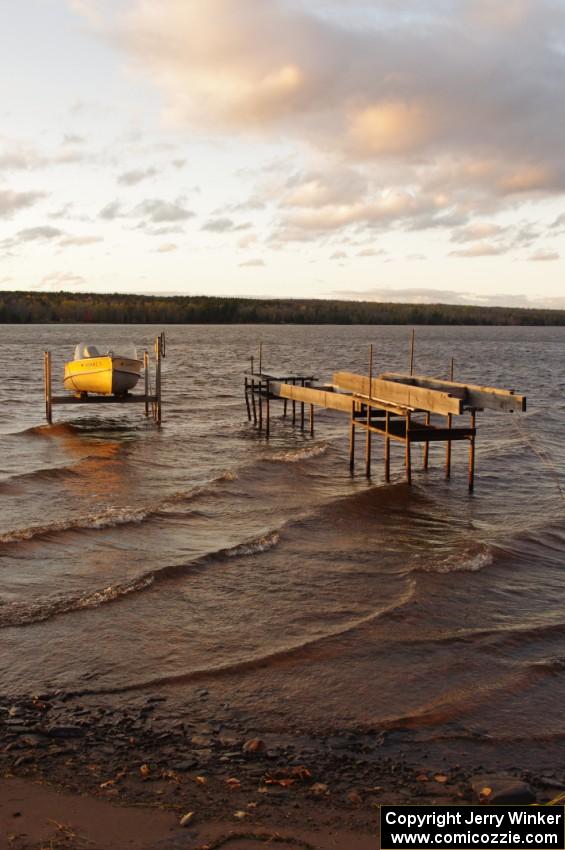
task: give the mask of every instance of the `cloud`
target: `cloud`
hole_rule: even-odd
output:
[[[69,133],[63,136],[63,144],[68,146],[81,145],[86,143],[86,138],[77,134]]]
[[[166,253],[173,252],[178,250],[178,245],[174,243],[162,243],[156,250],[157,253]]]
[[[563,8],[552,0],[522,0],[517,14],[517,0],[510,0],[512,26],[501,26],[502,17],[487,0],[428,5],[423,15],[413,3],[409,14],[400,13],[384,0],[352,0],[345,14],[335,3],[301,5],[285,0],[162,0],[158,5],[136,0],[119,21],[118,40],[137,68],[159,86],[166,100],[168,117],[180,124],[260,132],[282,132],[310,140],[321,148],[336,147],[361,157],[393,156],[449,149],[468,152],[479,147],[510,155],[535,169],[540,157],[562,162],[557,141],[547,132],[559,111],[565,70],[555,34],[565,19]],[[415,25],[418,16],[426,26]]]
[[[25,192],[18,192],[10,190],[0,190],[0,217],[10,218],[14,214],[20,210],[31,207],[44,197],[46,197],[46,193],[29,191]]]
[[[125,0],[121,5],[92,0],[72,0],[74,7],[102,35],[121,49],[130,66],[162,92],[165,121],[192,134],[230,138],[243,137],[293,145],[292,167],[287,164],[284,179],[265,188],[248,203],[276,205],[280,210],[271,242],[317,240],[332,232],[348,230],[461,228],[452,241],[485,243],[501,254],[502,247],[493,243],[502,233],[472,233],[476,220],[565,193],[565,148],[559,120],[565,77],[562,42],[558,40],[565,24],[565,6],[555,0],[456,0],[435,3],[352,0],[346,5],[336,0],[313,0],[308,4],[290,0],[159,0]],[[315,170],[295,165],[316,158]],[[476,249],[460,256],[478,256]]]
[[[465,242],[483,240],[496,236],[503,232],[504,228],[497,224],[482,222],[478,222],[468,225],[457,230],[452,235],[451,240],[455,242]]]
[[[449,255],[454,257],[465,258],[473,258],[491,256],[496,256],[504,254],[508,251],[508,246],[504,245],[497,245],[489,243],[480,242],[473,245],[468,248],[451,251]]]
[[[265,262],[261,259],[250,259],[250,260],[239,263],[239,267],[248,267],[252,268],[259,267],[265,267]]]
[[[14,239],[15,242],[24,242],[50,240],[57,238],[63,235],[62,231],[57,228],[49,226],[38,226],[19,230]]]
[[[157,169],[153,167],[149,167],[145,169],[130,170],[119,175],[117,179],[118,183],[127,186],[131,186],[136,185],[145,180],[155,176],[159,173]]]
[[[552,261],[559,260],[560,256],[558,252],[548,251],[538,251],[530,256],[529,259],[531,261]]]
[[[341,250],[337,250],[339,251],[335,251],[330,257],[330,260],[336,260],[347,259],[348,256],[347,253]]]
[[[240,231],[245,230],[251,227],[251,223],[236,224],[232,219],[225,217],[220,218],[211,219],[204,224],[201,229],[207,231],[215,233],[223,233]]]
[[[86,283],[85,278],[80,275],[69,272],[52,272],[42,278],[39,286],[45,286],[54,289],[64,289],[70,286],[81,286]]]
[[[113,220],[122,215],[122,210],[121,203],[117,200],[108,203],[98,214],[99,218],[106,220]]]
[[[171,222],[176,222],[185,221],[190,218],[194,217],[194,213],[188,210],[183,206],[182,201],[170,202],[158,199],[146,199],[134,209],[134,214],[145,217],[151,222],[157,224]]]
[[[366,248],[361,250],[357,252],[357,256],[362,257],[372,257],[382,255],[386,253],[383,249]]]
[[[259,240],[256,234],[250,234],[243,235],[238,241],[238,247],[241,249],[245,249],[254,244]]]
[[[565,298],[547,298],[533,299],[523,294],[510,294],[494,293],[489,295],[430,288],[393,288],[384,287],[367,290],[340,290],[328,294],[332,297],[349,300],[396,303],[466,305],[535,308],[533,307],[559,309],[565,307]]]
[[[74,246],[79,247],[94,244],[103,241],[103,237],[95,235],[79,235],[77,236],[69,235],[62,238],[59,244],[63,247],[72,247]]]

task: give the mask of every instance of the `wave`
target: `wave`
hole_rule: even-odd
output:
[[[303,448],[296,450],[292,450],[280,452],[276,452],[271,454],[265,455],[263,459],[272,462],[297,463],[321,456],[327,452],[328,448],[327,444],[313,446]]]
[[[455,572],[477,572],[492,564],[494,560],[494,554],[492,549],[484,544],[477,550],[473,548],[469,548],[442,558],[436,559],[423,565],[418,566],[415,571],[443,574]]]
[[[63,520],[56,520],[49,523],[11,530],[0,534],[0,544],[12,544],[72,531],[105,529],[130,524],[138,524],[166,512],[168,508],[184,502],[189,502],[211,491],[221,482],[237,480],[237,476],[235,472],[228,470],[205,484],[195,487],[190,490],[173,493],[154,506],[131,507],[127,506],[109,506],[100,511]]]
[[[157,583],[166,582],[207,566],[214,561],[247,556],[266,552],[278,544],[280,537],[280,529],[271,531],[232,547],[223,548],[206,554],[189,562],[174,565],[168,565],[160,569],[148,572],[127,583],[112,585],[100,590],[90,591],[84,594],[64,597],[59,596],[37,603],[20,603],[0,604],[0,628],[22,626],[44,621],[59,615],[90,608],[117,601],[128,595],[144,591]]]
[[[272,531],[260,537],[247,543],[240,544],[224,550],[220,550],[220,553],[226,557],[238,557],[265,552],[277,545],[280,540],[280,535],[279,531]]]
[[[0,627],[23,626],[45,621],[58,615],[85,609],[96,608],[102,605],[122,598],[130,594],[140,592],[151,586],[154,582],[154,574],[149,574],[130,582],[107,587],[101,590],[92,591],[86,594],[69,597],[57,597],[38,603],[14,603],[7,605],[0,605]]]
[[[44,524],[17,529],[0,534],[0,544],[11,544],[76,530],[87,529],[103,529],[132,523],[140,523],[157,511],[150,509],[109,506],[102,511],[65,520],[59,520]]]
[[[230,676],[284,663],[299,663],[307,654],[320,648],[336,639],[354,631],[363,626],[395,613],[411,601],[414,593],[414,582],[409,582],[407,592],[398,600],[390,605],[372,612],[365,616],[347,624],[336,630],[290,646],[286,646],[245,659],[213,667],[198,669],[190,672],[166,675],[114,687],[68,691],[67,696],[78,697],[93,695],[110,695],[163,687],[163,686],[196,682],[204,679]]]
[[[15,433],[14,436],[37,436],[42,437],[59,436],[63,436],[71,434],[78,434],[81,430],[78,426],[70,423],[59,423],[52,425],[45,424],[30,427]]]

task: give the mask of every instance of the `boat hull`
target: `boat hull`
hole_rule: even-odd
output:
[[[141,374],[142,362],[137,360],[123,357],[109,355],[70,361],[65,364],[64,379],[65,389],[76,394],[88,393],[100,395],[123,395],[136,386]]]

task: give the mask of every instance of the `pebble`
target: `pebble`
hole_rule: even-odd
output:
[[[474,779],[471,784],[472,789],[478,801],[492,805],[499,804],[527,804],[535,801],[536,797],[531,787],[525,782],[510,776],[492,776],[486,775]]]

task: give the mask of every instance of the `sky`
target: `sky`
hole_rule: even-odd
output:
[[[0,0],[0,289],[330,298],[565,307],[565,0],[221,0]]]

